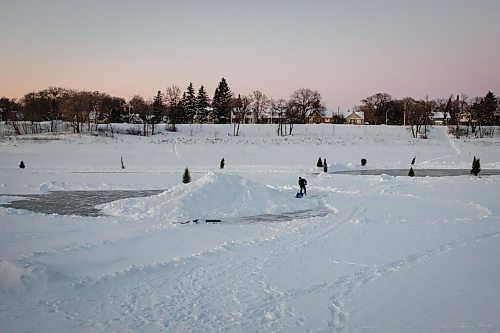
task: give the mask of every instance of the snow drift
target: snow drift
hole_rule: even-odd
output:
[[[180,221],[192,219],[231,218],[264,214],[275,214],[314,209],[318,207],[318,201],[313,199],[296,199],[293,192],[285,192],[257,183],[236,175],[210,172],[192,183],[178,185],[158,195],[146,198],[131,198],[117,201],[99,206],[105,214],[124,217],[131,217],[139,219],[164,217],[169,222]]]

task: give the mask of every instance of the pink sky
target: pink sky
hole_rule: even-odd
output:
[[[464,93],[470,96],[484,96],[488,90],[500,95],[500,1],[492,0],[391,1],[331,0],[317,1],[180,1],[68,1],[62,0],[30,1],[2,0],[0,4],[0,40],[2,47],[0,54],[0,95],[18,99],[25,93],[53,86],[101,91],[126,98],[136,94],[152,99],[156,92],[174,84],[184,89],[192,81],[197,90],[203,84],[211,97],[222,76],[226,78],[233,92],[245,94],[257,89],[274,98],[288,98],[294,90],[305,87],[318,90],[329,108],[349,109],[363,98],[378,92],[386,92],[396,97],[447,97],[451,94]]]

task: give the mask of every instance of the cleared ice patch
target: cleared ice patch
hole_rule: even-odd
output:
[[[262,184],[256,183],[240,176],[221,173],[210,173],[191,183],[178,185],[158,195],[146,198],[130,198],[99,206],[105,214],[124,217],[144,218],[159,217],[165,217],[167,221],[177,221],[185,219],[224,218],[232,218],[265,214],[277,214],[315,209],[319,204],[317,200],[312,198],[296,199],[295,192],[284,192]]]

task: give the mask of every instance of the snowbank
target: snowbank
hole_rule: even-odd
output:
[[[131,217],[139,219],[165,217],[168,222],[180,221],[192,219],[217,218],[232,218],[264,214],[278,214],[288,212],[307,210],[317,208],[318,204],[317,200],[307,198],[298,200],[294,196],[295,192],[283,192],[236,175],[210,172],[192,183],[178,185],[156,196],[144,198],[130,198],[99,206],[105,214],[124,217]]]

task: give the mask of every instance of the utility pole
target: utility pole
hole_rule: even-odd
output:
[[[404,104],[404,115],[403,113],[404,121],[404,126],[406,126],[406,114],[407,102],[405,99]]]

